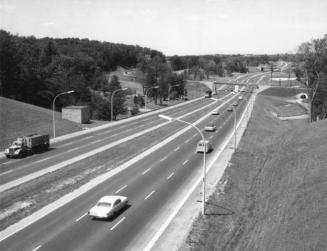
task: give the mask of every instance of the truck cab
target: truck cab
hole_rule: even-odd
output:
[[[25,155],[27,150],[27,147],[25,142],[23,138],[18,138],[6,149],[5,150],[5,154],[8,158],[17,156],[21,157]]]
[[[36,134],[32,134],[34,135],[30,135],[19,138],[16,139],[4,152],[7,158],[16,157],[22,157],[35,152],[46,150],[49,148],[50,143],[49,136],[48,134],[42,135]]]

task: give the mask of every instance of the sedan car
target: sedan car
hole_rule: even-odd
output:
[[[227,112],[233,112],[233,107],[229,107],[227,110]]]
[[[218,110],[213,110],[211,114],[214,115],[219,115],[220,114]]]
[[[199,153],[207,153],[213,150],[213,148],[209,141],[207,139],[206,141],[200,140],[197,145],[196,152]]]
[[[204,130],[205,128],[205,131],[215,131],[216,130],[216,126],[213,124],[207,124],[209,125],[205,126]]]
[[[88,213],[89,216],[95,218],[109,218],[113,216],[118,212],[125,206],[126,206],[128,202],[128,198],[123,196],[117,196],[111,195],[109,196],[105,196],[100,199],[95,206],[90,209]]]

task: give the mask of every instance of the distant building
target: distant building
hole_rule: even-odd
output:
[[[78,123],[82,124],[89,123],[90,118],[90,114],[89,107],[87,106],[68,106],[62,108],[62,118],[65,119]]]

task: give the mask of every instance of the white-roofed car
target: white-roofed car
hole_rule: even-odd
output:
[[[98,219],[104,218],[108,218],[112,217],[126,206],[128,202],[128,198],[123,196],[109,195],[110,196],[105,196],[100,199],[95,206],[90,209],[88,213],[89,216],[95,218],[100,218]]]
[[[212,123],[208,124],[207,127],[206,125],[204,129],[206,130],[204,131],[211,131],[211,132],[216,130],[216,126]]]
[[[244,98],[241,96],[239,96],[238,99],[241,100]]]
[[[197,145],[196,152],[198,153],[202,152],[202,153],[206,152],[205,153],[209,152],[213,150],[213,148],[209,141],[208,140],[202,141],[204,140],[200,140]]]
[[[214,109],[216,110],[213,110],[211,114],[214,115],[219,115],[220,114],[218,109]]]

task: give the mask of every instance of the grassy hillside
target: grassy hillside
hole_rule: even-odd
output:
[[[48,133],[52,136],[52,110],[45,109],[40,107],[28,104],[5,98],[0,97],[0,151],[7,147],[10,142],[17,137],[26,135],[34,133]],[[61,113],[56,112],[56,136],[58,136],[77,131],[82,130],[82,126],[73,122],[66,120],[61,119]]]
[[[305,89],[291,88],[276,87],[272,87],[272,88],[267,89],[262,92],[261,94],[264,95],[272,96],[283,97],[291,97],[296,95],[300,93],[306,93]]]
[[[204,219],[200,216],[194,224],[193,228],[182,250],[327,250],[327,196],[327,171],[326,167],[327,137],[327,120],[308,125],[303,121],[281,121],[270,113],[280,104],[270,97],[258,95],[257,100],[249,126],[236,152],[232,158],[230,167],[226,171],[215,192],[210,198],[208,204],[208,214]]]

